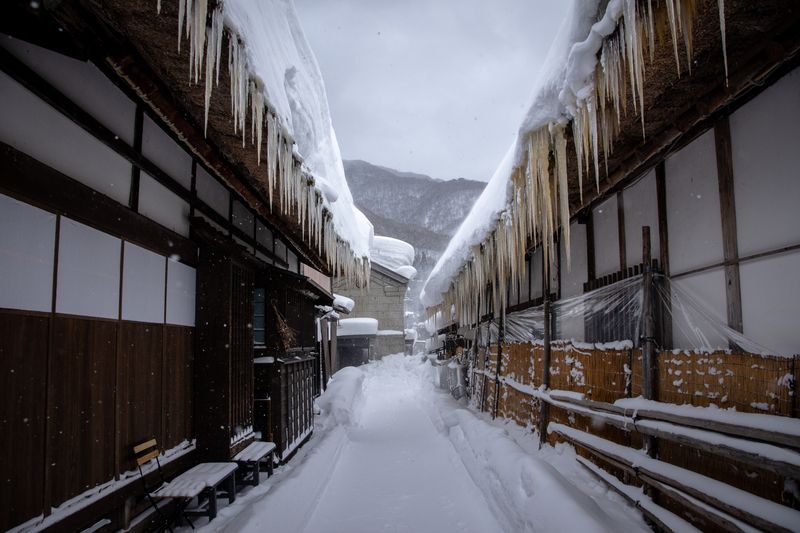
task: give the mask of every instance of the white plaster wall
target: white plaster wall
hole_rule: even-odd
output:
[[[139,212],[152,220],[181,235],[188,237],[190,228],[189,219],[189,204],[147,174],[143,172],[140,175],[139,206]]]
[[[195,325],[196,269],[168,258],[167,265],[167,294],[166,323],[173,324],[191,326]]]
[[[800,243],[800,69],[795,69],[733,114],[730,118],[738,242],[740,256]]]
[[[0,194],[0,308],[22,309],[35,311],[50,312],[52,307],[52,282],[54,267],[56,215],[4,195]]]
[[[673,330],[674,347],[682,349],[707,348],[728,348],[728,340],[720,332],[720,326],[727,325],[727,311],[724,268],[719,268],[671,281],[690,295],[700,305],[696,306],[680,297],[679,293],[673,290],[672,306]]]
[[[716,165],[716,156],[713,130],[709,130],[666,160],[666,195],[669,241],[670,271],[674,274],[722,261],[723,257],[719,193]]]
[[[65,217],[61,217],[58,253],[58,271],[56,303],[56,312],[61,313],[115,319],[119,318],[119,304],[121,245],[120,239]]]
[[[143,120],[142,143],[142,152],[144,156],[177,181],[188,191],[191,187],[191,156],[183,149],[149,117],[145,115]]]
[[[122,319],[143,322],[164,323],[165,296],[166,258],[129,242],[124,242],[122,304]]]
[[[570,245],[570,254],[571,266],[568,268],[566,254],[566,244],[562,238],[562,243],[560,247],[562,270],[561,277],[561,294],[562,298],[566,298],[581,294],[583,293],[583,284],[588,280],[587,259],[586,225],[575,222],[570,225],[571,240]]]
[[[795,278],[800,271],[800,251],[741,263],[740,268],[740,277],[742,298],[743,332],[746,337],[779,354],[800,354],[800,336],[797,329],[800,324],[800,285]]]
[[[259,221],[256,221],[256,241],[266,248],[271,251],[273,247],[273,235],[271,231],[263,224]]]
[[[599,277],[616,272],[620,270],[619,248],[618,209],[616,196],[612,196],[596,207],[593,212],[595,255],[595,274]]]
[[[657,192],[655,171],[651,170],[642,178],[633,185],[623,191],[626,251],[626,261],[628,267],[640,264],[642,260],[642,226],[650,226],[652,258],[658,258],[660,253]]]
[[[131,165],[124,159],[80,127],[5,74],[0,72],[0,140],[29,155],[49,166],[125,205],[129,203],[131,175]]]
[[[223,186],[202,167],[198,164],[196,174],[196,186],[198,198],[227,219],[229,214],[229,191]]]
[[[238,200],[233,200],[232,221],[235,226],[249,236],[253,236],[254,231],[254,214],[248,209]]]
[[[135,115],[135,104],[97,68],[93,64],[75,59],[5,35],[0,35],[0,45],[92,116],[127,143],[133,145]]]

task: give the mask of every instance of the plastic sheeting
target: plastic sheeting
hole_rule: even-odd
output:
[[[577,342],[607,342],[621,340],[639,340],[642,304],[642,276],[636,276],[584,294],[551,303],[552,339],[571,340]],[[506,315],[503,336],[506,342],[541,342],[544,337],[544,309],[542,305]],[[497,339],[499,334],[499,325],[493,321],[490,326],[492,340]]]
[[[642,339],[643,291],[643,275],[638,275],[578,296],[551,303],[552,341],[562,340],[574,343],[614,344],[639,347]],[[700,352],[725,351],[746,352],[763,355],[786,355],[763,346],[730,327],[703,302],[677,283],[670,283],[666,277],[655,274],[653,281],[652,299],[658,350],[673,349]],[[477,334],[478,346],[497,343],[501,336],[504,343],[523,342],[541,343],[544,338],[545,319],[542,305],[506,315],[503,332],[495,319],[480,325]]]
[[[729,327],[712,311],[702,302],[676,283],[655,283],[655,301],[663,311],[665,317],[669,317],[673,334],[674,344],[668,348],[706,352],[712,352],[716,350],[729,350],[764,355],[792,355],[790,354],[781,354],[769,349],[746,337],[741,333]]]

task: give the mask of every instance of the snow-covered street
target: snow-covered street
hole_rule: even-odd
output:
[[[424,358],[393,355],[360,368],[347,368],[337,374],[319,403],[322,410],[313,439],[300,451],[299,456],[262,485],[241,495],[234,505],[224,508],[217,519],[205,527],[211,531],[352,532],[436,532],[553,531],[568,528],[602,531],[647,530],[638,513],[580,469],[570,448],[536,450],[534,435],[512,425],[504,426],[479,418],[434,385],[434,369]]]

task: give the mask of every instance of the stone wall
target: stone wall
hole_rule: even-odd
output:
[[[404,303],[407,285],[381,273],[373,267],[370,277],[370,290],[348,287],[346,281],[339,278],[334,280],[334,293],[349,297],[355,301],[355,306],[351,314],[346,318],[369,317],[377,319],[379,323],[378,330],[392,330],[400,332],[404,332]],[[402,333],[399,335],[379,336],[375,356],[379,357],[391,353],[404,352],[404,339]]]

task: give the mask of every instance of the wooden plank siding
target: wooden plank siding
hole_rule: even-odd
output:
[[[228,241],[205,223],[196,220],[194,232],[202,243],[197,274],[197,321],[204,326],[198,330],[194,380],[196,425],[199,451],[203,460],[217,461],[230,459],[238,450],[252,441],[253,436],[233,443],[232,438],[253,425],[253,363],[254,353],[252,328],[253,314],[253,297],[256,264],[243,255],[243,250]]]
[[[120,326],[118,361],[121,379],[118,384],[120,424],[119,428],[121,445],[141,442],[154,437],[159,442],[163,442],[162,425],[162,411],[163,329],[160,325],[126,322]],[[121,450],[120,463],[120,472],[134,469],[136,464],[132,453],[128,451],[129,446]]]
[[[0,529],[4,530],[13,525],[42,512],[44,492],[44,469],[46,405],[46,377],[48,356],[49,319],[45,316],[29,316],[0,312],[0,472],[4,472],[0,480]]]
[[[115,477],[114,453],[115,429],[115,393],[118,322],[86,318],[56,316],[53,320],[54,335],[49,367],[47,414],[48,419],[47,464],[50,494],[49,503],[54,506]]]
[[[163,390],[163,434],[162,445],[166,450],[174,447],[193,434],[192,401],[193,389],[192,368],[194,356],[194,328],[184,326],[164,325]]]
[[[253,313],[254,272],[234,263],[231,269],[232,282],[231,319],[230,325],[231,329],[231,412],[230,416],[232,428],[244,428],[253,425],[253,331],[252,327]]]
[[[194,329],[189,327],[90,318],[11,310],[0,310],[0,434],[0,469],[4,474],[0,486],[0,529],[4,530],[26,521],[96,486],[117,478],[126,471],[134,468],[132,445],[155,436],[166,450],[192,437],[191,385]]]

